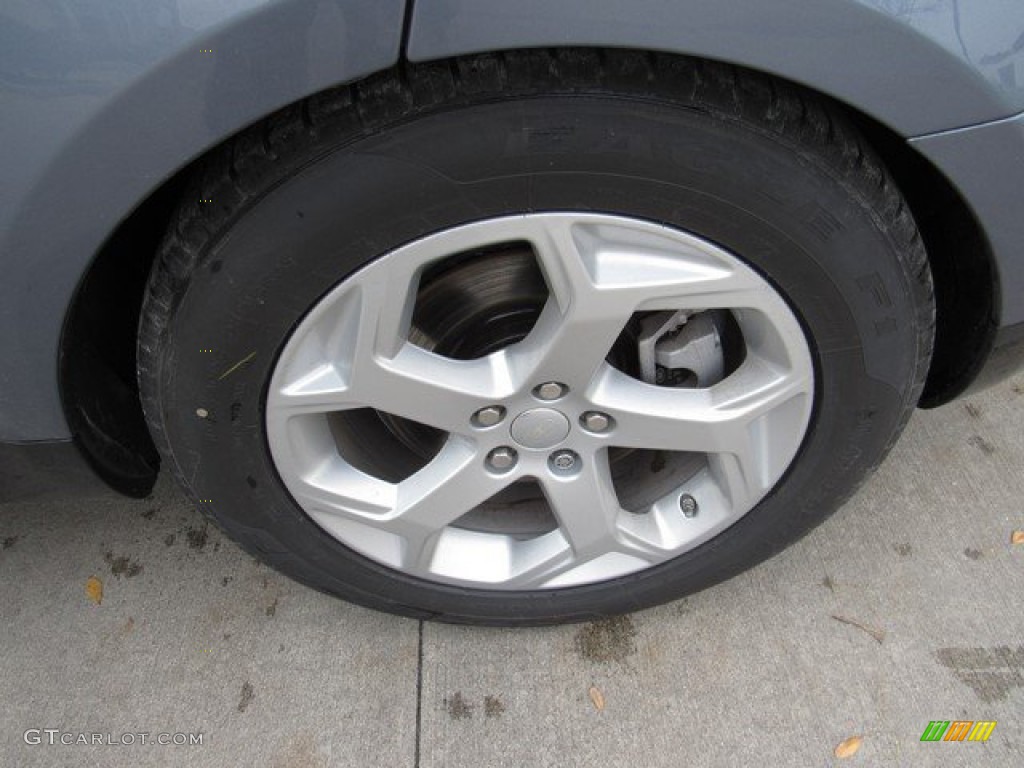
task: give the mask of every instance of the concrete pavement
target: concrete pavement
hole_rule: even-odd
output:
[[[1011,546],[1011,531],[1024,528],[1024,376],[935,412],[919,412],[879,473],[828,523],[775,559],[723,585],[661,608],[606,622],[537,630],[479,629],[420,623],[365,611],[299,586],[257,563],[203,522],[165,478],[151,499],[18,503],[0,507],[0,766],[100,765],[297,766],[821,766],[1018,766],[1024,762],[1024,545]],[[46,729],[124,739],[127,734],[202,733],[202,745],[69,745],[47,745]],[[918,740],[930,720],[997,720],[988,743],[923,743]],[[860,750],[846,761],[833,757],[835,744],[855,734],[864,737]],[[103,582],[102,604],[87,601],[83,586],[91,576]]]

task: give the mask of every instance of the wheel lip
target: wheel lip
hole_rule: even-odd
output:
[[[426,578],[389,564],[338,536],[296,499],[274,453],[269,411],[270,396],[283,358],[290,343],[304,325],[349,283],[385,259],[405,253],[428,241],[433,244],[452,233],[459,233],[493,225],[546,217],[568,216],[578,221],[617,222],[655,229],[690,241],[732,259],[739,267],[756,275],[770,290],[771,295],[782,303],[798,330],[810,379],[801,435],[786,466],[760,498],[747,509],[689,542],[666,559],[635,570],[627,570],[587,581],[574,581],[539,588],[541,592],[566,591],[589,588],[622,576],[640,576],[659,569],[682,555],[690,553],[734,525],[775,492],[794,468],[812,434],[820,402],[821,382],[814,342],[801,315],[782,291],[761,269],[713,241],[679,227],[629,214],[576,211],[566,209],[492,216],[435,231],[400,245],[352,271],[320,296],[292,327],[274,359],[261,406],[265,440],[273,469],[298,509],[336,542],[353,550],[385,570],[397,570],[403,577],[438,586],[469,588],[499,594],[528,594],[537,590],[439,574]],[[560,408],[566,393],[553,400],[544,400],[534,393],[524,396],[521,408],[508,407],[500,426],[511,425],[517,417],[533,409]],[[513,447],[522,449],[539,464],[566,445],[558,444],[554,448],[532,449],[511,441]],[[445,250],[443,254],[424,260],[417,269],[420,273],[429,264],[468,249],[462,246]],[[584,435],[599,443],[606,443],[606,434],[585,430]],[[530,238],[514,236],[489,240],[487,244]],[[580,416],[588,410],[577,405]],[[578,419],[569,418],[574,427]]]

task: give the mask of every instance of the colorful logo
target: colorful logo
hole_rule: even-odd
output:
[[[996,725],[997,721],[930,721],[920,739],[922,741],[974,741],[983,742],[988,740]]]

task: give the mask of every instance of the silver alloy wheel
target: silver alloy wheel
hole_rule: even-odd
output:
[[[377,259],[329,292],[294,329],[275,366],[266,401],[267,439],[277,471],[296,502],[323,529],[345,545],[382,564],[425,580],[504,590],[550,589],[603,581],[654,566],[708,541],[751,510],[777,483],[795,457],[809,425],[813,405],[814,369],[803,329],[782,297],[759,275],[733,255],[691,234],[640,220],[599,214],[546,213],[505,217],[469,224],[428,236]],[[420,278],[428,267],[455,255],[514,241],[531,245],[550,294],[532,330],[522,340],[473,360],[447,358],[411,343],[409,336]],[[743,361],[720,381],[706,388],[661,387],[628,375],[606,359],[634,312],[729,310],[742,334]],[[442,446],[419,470],[395,483],[347,462],[332,434],[328,414],[370,408],[447,433]],[[686,481],[639,511],[623,509],[613,481],[608,452],[613,448],[700,453],[706,460]],[[529,477],[539,483],[558,524],[553,530],[529,537],[459,527],[457,520],[513,483]]]

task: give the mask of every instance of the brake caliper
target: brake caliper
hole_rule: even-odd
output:
[[[724,373],[724,358],[721,327],[722,319],[716,311],[691,312],[686,310],[655,312],[643,320],[637,344],[642,379],[648,383],[670,387],[707,388],[722,380]]]

